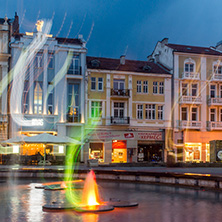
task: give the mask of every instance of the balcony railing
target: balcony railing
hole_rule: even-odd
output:
[[[130,117],[122,117],[124,118],[116,117],[111,117],[111,124],[122,125],[126,124],[130,124]]]
[[[73,115],[67,114],[67,122],[70,123],[80,123],[81,119],[81,114]]]
[[[222,74],[220,74],[212,73],[212,75],[211,80],[216,81],[222,81]]]
[[[8,116],[4,114],[0,114],[0,123],[4,123],[8,122]]]
[[[199,105],[202,101],[201,100],[201,96],[182,96],[180,99],[180,103],[194,104],[192,103],[197,104],[198,103]]]
[[[208,130],[222,130],[222,122],[215,122],[209,121],[207,122]]]
[[[200,78],[200,77],[199,73],[193,72],[183,72],[182,75],[182,79],[186,79],[199,80]]]
[[[180,121],[180,128],[185,129],[200,129],[201,127],[201,121]]]
[[[67,72],[67,74],[72,75],[82,75],[82,70],[80,65],[79,67],[75,68],[71,69],[73,68],[69,68]]]
[[[117,96],[120,97],[118,96],[123,97],[130,97],[130,93],[129,89],[111,89],[111,96]]]
[[[209,98],[208,101],[208,105],[222,105],[222,98]]]

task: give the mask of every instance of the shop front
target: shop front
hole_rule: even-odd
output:
[[[159,161],[164,161],[164,134],[162,131],[154,132],[142,132],[120,131],[103,131],[97,130],[90,134],[89,141],[86,145],[85,152],[85,159],[98,159],[102,163],[129,163],[136,162]]]

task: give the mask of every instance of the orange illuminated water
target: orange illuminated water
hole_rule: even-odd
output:
[[[92,171],[90,171],[87,175],[84,186],[82,197],[81,205],[86,206],[95,206],[100,205],[102,204],[99,196],[98,187],[96,182],[95,173]]]

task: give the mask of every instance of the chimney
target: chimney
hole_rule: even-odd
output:
[[[125,55],[121,55],[120,58],[120,63],[121,65],[125,65]]]
[[[17,12],[15,12],[15,16],[14,19],[12,27],[13,26],[12,34],[19,33],[19,18],[17,14]]]
[[[162,39],[161,43],[165,45],[166,44],[168,44],[168,38],[163,38],[165,39]]]
[[[219,41],[216,45],[216,50],[221,51],[222,51],[222,41]]]

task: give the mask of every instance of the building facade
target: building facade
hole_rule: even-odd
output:
[[[95,57],[87,57],[86,92],[86,102],[87,118],[86,130],[89,132],[85,146],[85,159],[97,159],[103,163],[149,162],[150,161],[165,161],[166,157],[166,136],[171,129],[171,117],[169,114],[171,110],[171,75],[167,69],[160,65],[153,62],[126,60],[123,55],[120,59],[103,58]]]
[[[27,136],[31,136],[43,133],[49,133],[53,135],[66,136],[82,141],[82,137],[84,129],[85,117],[85,103],[84,84],[85,78],[86,56],[87,49],[81,35],[77,39],[53,37],[49,32],[51,24],[47,22],[44,24],[39,21],[37,27],[37,32],[18,33],[12,37],[10,45],[12,57],[11,61],[12,73],[12,80],[10,94],[10,138],[22,134]],[[44,152],[44,146],[40,144],[26,144],[20,146],[18,153],[21,155],[32,156]],[[48,146],[46,151],[57,156],[65,156],[66,152],[65,149],[60,149],[59,146]],[[83,160],[83,152],[80,156],[80,160]]]
[[[220,140],[222,131],[222,65],[221,61],[222,55],[220,42],[216,47],[202,47],[171,44],[168,43],[168,39],[163,39],[162,41],[158,42],[150,58],[154,59],[170,69],[173,73],[172,104],[171,112],[173,117],[173,130],[172,145],[175,151],[177,161],[194,162],[209,162],[210,158],[209,145],[211,140]]]

